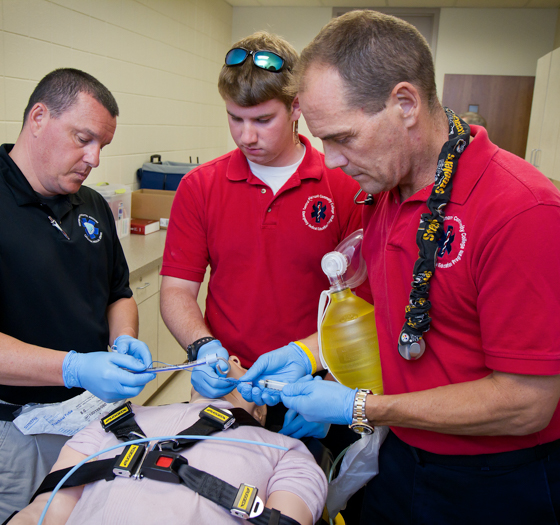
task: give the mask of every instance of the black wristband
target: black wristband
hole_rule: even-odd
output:
[[[187,346],[187,353],[189,362],[196,361],[198,356],[198,352],[200,348],[207,343],[217,339],[215,337],[207,336],[209,337],[204,337],[197,340]]]

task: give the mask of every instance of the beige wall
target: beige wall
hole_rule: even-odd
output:
[[[554,49],[556,49],[560,47],[560,9],[559,11],[556,24],[556,29],[554,43]]]
[[[537,60],[553,49],[558,9],[441,9],[436,60],[436,80],[440,97],[443,91],[443,81],[445,73],[454,74],[508,75],[535,76]]]
[[[446,73],[468,74],[535,75],[536,63],[539,58],[553,49],[559,9],[495,9],[441,8],[440,13],[436,67],[436,81],[441,95],[443,87],[443,78]],[[280,34],[291,42],[299,52],[332,17],[332,8],[290,8],[240,7],[233,9],[233,24],[232,37],[234,41],[256,30],[265,29]]]
[[[92,171],[87,184],[103,181],[125,184],[135,189],[137,184],[135,172],[154,153],[161,153],[164,160],[188,162],[190,156],[206,161],[226,152],[228,134],[224,106],[216,87],[218,74],[231,41],[232,7],[221,0],[65,0],[0,0],[0,143],[14,141],[19,133],[23,111],[32,90],[40,78],[57,67],[73,67],[85,70],[99,79],[113,92],[121,108],[114,142],[104,150],[100,167]]]
[[[556,31],[556,24],[559,14],[559,9],[479,9],[441,8],[436,61],[436,80],[440,97],[443,91],[443,81],[445,73],[470,74],[535,75],[537,59],[552,50]],[[331,8],[278,8],[233,8],[233,27],[232,36],[234,41],[256,30],[263,29],[278,33],[288,39],[299,52],[332,17]],[[320,148],[318,141],[313,141],[314,146]]]
[[[223,103],[215,86],[225,53],[232,42],[257,30],[266,29],[284,36],[300,51],[331,18],[331,8],[233,8],[221,0],[0,0],[0,142],[14,142],[19,132],[23,110],[30,93],[40,78],[56,67],[78,67],[96,76],[112,90],[119,102],[121,113],[115,139],[104,151],[101,166],[91,173],[89,183],[104,181],[122,183],[136,188],[135,171],[154,153],[161,153],[164,159],[187,162],[191,156],[205,162],[235,147],[229,135]],[[533,75],[537,59],[552,49],[558,36],[558,9],[461,9],[443,8],[441,14],[436,70],[438,89],[442,93],[444,73]],[[310,136],[302,122],[302,133]]]

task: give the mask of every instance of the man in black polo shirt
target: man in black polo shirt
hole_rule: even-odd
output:
[[[30,496],[54,462],[67,437],[55,435],[23,436],[11,421],[17,406],[29,403],[54,403],[70,399],[87,389],[106,402],[136,396],[155,375],[150,373],[130,373],[144,370],[152,361],[148,347],[136,339],[138,328],[138,311],[129,286],[129,272],[110,208],[98,192],[82,186],[92,168],[98,166],[101,149],[111,142],[115,131],[118,106],[112,94],[92,76],[74,69],[59,69],[49,74],[36,86],[24,114],[24,125],[15,145],[1,145],[0,150],[0,350],[2,358],[0,375],[0,522],[29,501]],[[109,344],[117,352],[106,352]]]

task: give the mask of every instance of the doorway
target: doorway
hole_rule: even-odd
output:
[[[444,78],[444,85],[442,101],[443,105],[449,107],[458,114],[477,108],[479,114],[487,121],[487,129],[490,140],[500,147],[523,158],[525,157],[535,78],[531,76],[473,75],[446,74]]]

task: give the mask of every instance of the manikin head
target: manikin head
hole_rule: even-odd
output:
[[[254,403],[245,401],[237,390],[233,388],[232,392],[220,399],[230,402],[235,407],[244,409],[263,425],[264,425],[266,418],[266,405],[258,406]],[[226,376],[235,379],[239,379],[248,371],[241,366],[239,358],[236,356],[230,356],[229,358],[230,370]],[[191,403],[202,402],[207,402],[207,400],[192,387],[191,394]]]

